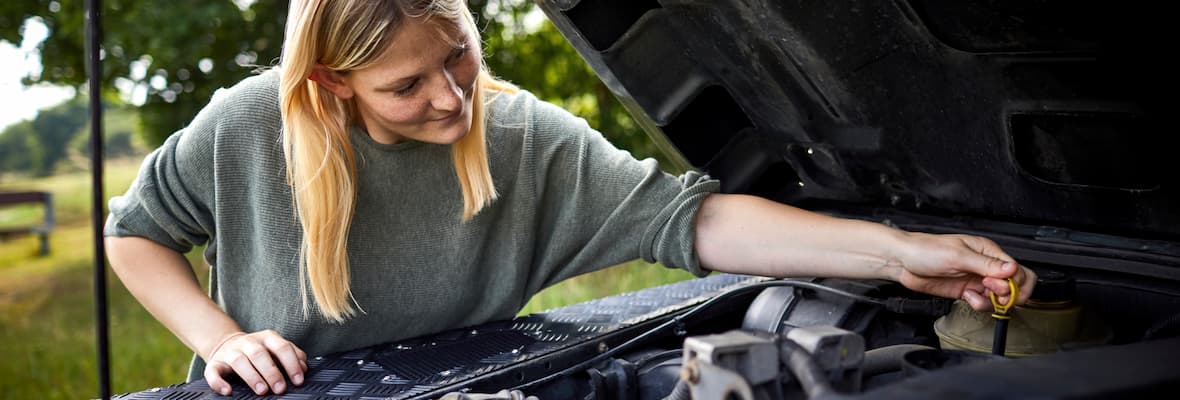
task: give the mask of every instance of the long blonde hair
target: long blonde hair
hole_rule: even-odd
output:
[[[309,79],[317,63],[338,73],[361,69],[375,64],[389,44],[393,34],[405,18],[440,18],[467,27],[471,34],[478,35],[473,17],[463,0],[291,0],[280,68],[280,91],[284,150],[296,216],[303,230],[300,258],[300,282],[305,316],[308,310],[307,289],[308,282],[320,313],[330,321],[341,322],[354,315],[360,307],[351,293],[347,241],[356,199],[356,160],[350,141],[349,126],[359,119],[352,100],[342,100]],[[482,64],[473,97],[473,121],[469,133],[453,145],[453,162],[464,200],[463,220],[467,221],[497,197],[488,166],[485,138],[486,119],[483,90],[515,91],[511,85],[495,80]]]

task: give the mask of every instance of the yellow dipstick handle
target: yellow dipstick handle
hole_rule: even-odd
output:
[[[1012,278],[1008,278],[1007,281],[1010,289],[1009,298],[1006,304],[1000,304],[994,292],[989,294],[994,310],[992,317],[996,319],[995,331],[993,338],[993,347],[992,354],[1003,356],[1005,352],[1008,323],[1010,318],[1009,313],[1010,308],[1014,305],[1018,294],[1018,287]]]
[[[988,294],[993,305],[994,309],[993,317],[999,319],[1006,319],[1010,318],[1008,315],[1009,310],[1015,303],[1018,291],[1018,286],[1012,278],[1008,278],[1007,280],[1010,290],[1009,298],[1006,304],[1000,304],[994,292]]]

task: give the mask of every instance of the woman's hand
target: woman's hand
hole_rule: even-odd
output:
[[[223,377],[235,372],[260,395],[269,392],[282,393],[288,388],[276,361],[291,379],[291,384],[301,385],[307,367],[305,353],[273,331],[265,331],[246,334],[203,290],[186,258],[174,250],[141,237],[106,237],[106,245],[111,265],[129,291],[161,322],[191,349],[207,362],[204,376],[213,390],[224,395],[231,394],[231,387]]]
[[[284,393],[288,387],[283,372],[290,378],[290,383],[295,386],[303,385],[304,374],[307,370],[306,353],[274,331],[267,330],[252,333],[238,332],[225,335],[204,358],[207,365],[204,372],[204,376],[212,390],[225,396],[231,395],[231,386],[224,378],[234,372],[258,395],[263,395],[269,392],[280,394]]]
[[[976,311],[989,311],[993,308],[987,292],[995,293],[1000,303],[1006,303],[1011,293],[1006,280],[1010,277],[1017,283],[1018,289],[1016,304],[1023,304],[1032,292],[1036,281],[1035,273],[1019,264],[989,239],[967,235],[936,235],[910,232],[906,235],[905,244],[895,260],[899,263],[894,280],[915,291],[946,297],[963,299]]]

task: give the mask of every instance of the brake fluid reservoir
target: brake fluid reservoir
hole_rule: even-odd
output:
[[[1009,325],[1005,355],[1009,357],[1022,357],[1056,352],[1065,349],[1090,346],[1107,342],[1111,335],[1109,329],[1094,315],[1085,311],[1075,300],[1075,281],[1071,276],[1055,271],[1043,271],[1038,278],[1036,288],[1026,305],[1014,307]],[[965,301],[956,301],[950,313],[935,321],[934,328],[943,349],[956,349],[990,353],[995,323],[989,312],[976,312]]]

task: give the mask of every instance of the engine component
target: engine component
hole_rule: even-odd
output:
[[[1011,357],[1023,357],[1057,352],[1063,349],[1085,347],[1106,343],[1111,336],[1110,331],[1096,315],[1086,312],[1074,299],[1074,279],[1068,275],[1053,271],[1043,271],[1038,278],[1037,286],[1028,303],[1011,310],[1005,355]],[[976,312],[963,301],[957,301],[949,314],[937,320],[933,326],[943,349],[955,349],[986,353],[991,351],[994,339],[995,321],[989,314]]]
[[[906,377],[913,377],[944,368],[967,364],[984,361],[1004,359],[999,355],[959,350],[922,349],[906,352],[902,358],[901,366],[903,373]]]
[[[828,373],[827,381],[832,383],[835,390],[846,392],[860,391],[861,373],[861,368],[864,358],[865,345],[864,340],[860,335],[841,329],[829,326],[815,326],[793,329],[787,333],[786,337],[809,353],[819,367]]]
[[[756,391],[759,398],[782,398],[778,347],[777,340],[772,337],[763,337],[741,331],[730,331],[721,334],[687,338],[684,343],[684,355],[685,359],[682,379],[688,382],[694,399],[721,399],[733,396],[745,400],[754,400]]]
[[[534,396],[526,396],[523,392],[515,390],[510,391],[506,389],[493,394],[477,393],[471,393],[455,392],[449,393],[440,398],[440,400],[540,400]]]
[[[841,294],[819,291],[798,291],[790,287],[777,287],[764,289],[748,308],[742,324],[742,329],[773,333],[783,333],[798,327],[821,326],[836,326],[858,332],[863,332],[882,309],[873,305],[864,294],[877,289],[880,284],[834,279],[824,279],[822,285],[798,279],[785,280],[794,281],[820,287],[840,290]]]
[[[864,339],[854,333],[827,325],[793,329],[785,335],[770,336],[737,330],[715,335],[687,338],[684,345],[684,366],[682,378],[693,398],[708,399],[734,398],[746,400],[787,398],[786,394],[798,391],[784,385],[796,380],[809,397],[831,394],[835,390],[851,392],[858,391],[861,378],[861,365],[864,359]]]
[[[1010,289],[1010,295],[1006,303],[1001,304],[994,293],[989,293],[990,300],[994,308],[992,315],[995,324],[992,350],[992,354],[1002,356],[1005,351],[1008,328],[1008,324],[1010,319],[1009,310],[1015,303],[1017,295],[1019,291],[1017,286],[1012,278],[1008,278],[1007,282]]]

